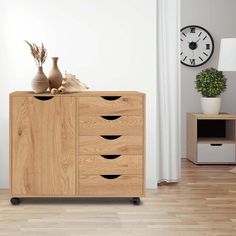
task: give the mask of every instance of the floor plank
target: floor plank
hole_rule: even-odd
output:
[[[234,167],[227,165],[211,165],[197,166],[186,160],[182,160],[182,178],[180,183],[174,184],[163,184],[156,190],[148,190],[146,197],[142,199],[142,204],[139,206],[132,205],[129,199],[27,199],[17,206],[10,206],[7,190],[0,190],[0,235],[11,236],[42,236],[89,236],[93,235],[100,236],[124,236],[128,235],[141,236],[209,236],[236,236],[236,175],[228,171]]]

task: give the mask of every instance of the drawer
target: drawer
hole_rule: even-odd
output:
[[[141,96],[100,96],[98,97],[80,97],[79,100],[79,113],[85,115],[85,116],[98,115],[142,115],[143,113],[143,97]]]
[[[142,155],[143,153],[143,140],[142,136],[123,136],[108,135],[104,136],[79,136],[79,154],[101,154],[99,155],[106,154],[117,154],[122,155],[120,154]]]
[[[130,197],[141,196],[143,193],[143,185],[142,187],[143,180],[141,175],[101,175],[91,175],[89,176],[79,176],[79,184],[78,188],[80,197],[81,196],[87,196],[107,197],[111,196],[118,197],[125,197],[132,196]]]
[[[235,144],[198,144],[198,162],[203,163],[230,163],[235,162]]]
[[[79,156],[79,174],[82,175],[91,175],[96,174],[100,175],[105,174],[107,175],[112,174],[117,174],[136,175],[140,175],[142,174],[143,164],[142,159],[144,158],[140,155],[83,155]]]
[[[112,115],[114,116],[80,116],[79,119],[79,135],[94,135],[107,134],[114,135],[118,134],[123,135],[142,135],[143,133],[143,117],[141,116],[116,116]]]

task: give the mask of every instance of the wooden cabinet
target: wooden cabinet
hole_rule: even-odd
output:
[[[207,115],[199,113],[187,113],[187,158],[191,161],[197,164],[236,164],[236,115],[229,114]]]
[[[139,203],[139,197],[144,196],[145,192],[145,141],[144,137],[145,131],[145,94],[137,92],[85,92],[59,95],[43,94],[34,94],[30,92],[14,92],[10,96],[10,186],[13,205],[19,203],[19,198],[24,197],[134,197],[134,202]]]

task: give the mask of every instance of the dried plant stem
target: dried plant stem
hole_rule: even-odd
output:
[[[35,61],[37,67],[41,67],[45,61],[47,56],[47,51],[42,42],[41,48],[40,46],[39,48],[36,44],[32,43],[32,44],[25,40],[25,42],[29,45],[31,52],[32,55]]]

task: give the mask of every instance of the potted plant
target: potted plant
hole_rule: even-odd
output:
[[[220,110],[221,103],[221,99],[220,97],[221,93],[225,91],[226,89],[226,79],[223,73],[214,68],[207,68],[199,73],[196,77],[196,81],[195,82],[197,91],[201,93],[202,95],[201,102],[202,110],[204,114],[218,114]]]

